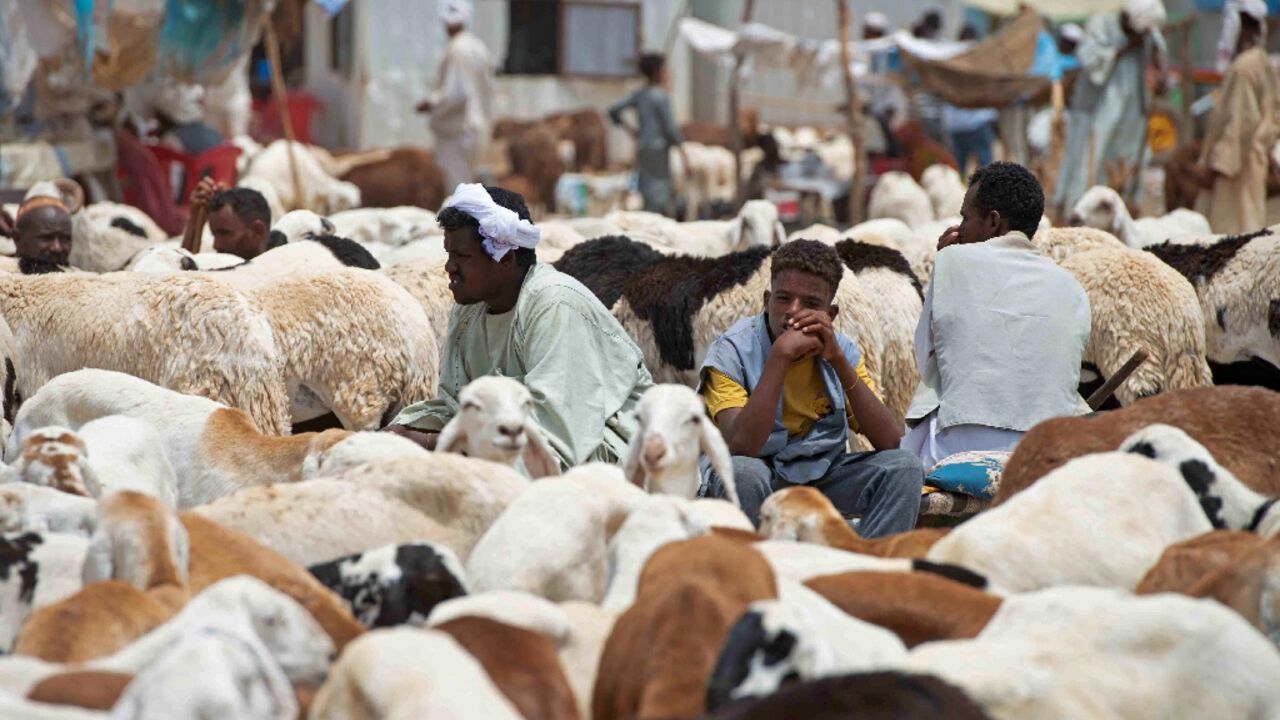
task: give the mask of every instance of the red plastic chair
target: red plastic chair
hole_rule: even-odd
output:
[[[181,206],[185,206],[198,182],[206,175],[213,177],[215,181],[229,186],[234,184],[237,178],[236,161],[241,151],[238,147],[224,143],[195,156],[161,145],[147,145],[148,149],[156,158],[176,189],[180,181],[182,190],[177,194],[176,201]],[[174,178],[173,167],[180,167],[182,171],[181,180]]]
[[[304,91],[287,91],[285,103],[296,141],[306,144],[311,144],[310,126],[312,117],[323,108],[323,103],[313,95]],[[257,141],[266,144],[273,140],[284,138],[283,127],[276,103],[272,97],[253,101],[253,109],[260,119],[257,132],[251,133]]]

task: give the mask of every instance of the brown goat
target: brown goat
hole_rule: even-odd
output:
[[[548,115],[545,119],[556,133],[559,139],[572,142],[575,150],[574,169],[579,172],[592,170],[599,171],[606,169],[607,161],[606,128],[601,114],[596,109],[581,109]]]
[[[1256,544],[1216,571],[1207,576],[1188,590],[1186,594],[1192,597],[1213,599],[1233,609],[1274,642],[1280,632],[1280,594],[1275,589],[1280,583],[1280,534]]]
[[[405,146],[392,149],[387,159],[356,166],[340,178],[354,184],[361,190],[361,206],[386,208],[401,206],[415,206],[434,211],[440,207],[453,188],[445,188],[444,177],[431,152],[417,148]]]
[[[1215,459],[1253,490],[1268,496],[1280,495],[1280,411],[1280,393],[1255,387],[1217,386],[1172,391],[1142,399],[1124,408],[1099,413],[1093,416],[1056,418],[1039,423],[1023,436],[1005,468],[995,502],[999,505],[1052,470],[1079,456],[1116,450],[1129,435],[1150,424],[1161,423],[1179,427],[1207,449]]]
[[[496,686],[525,718],[538,718],[548,720],[575,720],[579,717],[576,703],[553,642],[544,635],[524,628],[508,625],[485,617],[467,616],[444,622],[434,628],[451,636],[479,662]]]
[[[862,554],[892,558],[923,558],[934,544],[949,531],[944,528],[924,528],[875,539],[864,539],[851,529],[829,500],[814,488],[801,486],[784,489],[771,495],[761,507],[761,533],[768,537],[780,537],[827,546]]]
[[[508,153],[512,174],[527,178],[536,190],[535,196],[525,198],[531,203],[540,203],[544,208],[555,209],[555,187],[565,168],[558,149],[559,138],[548,123],[537,123],[508,139]]]
[[[859,571],[811,578],[806,585],[848,614],[892,631],[909,647],[932,641],[975,638],[999,608],[1001,601],[999,597],[937,575],[920,572],[900,573]]]
[[[641,573],[635,602],[617,621],[603,649],[592,704],[592,716],[597,720],[629,720],[633,718],[690,718],[705,714],[707,683],[721,647],[730,628],[753,601],[777,597],[776,581],[772,568],[762,555],[741,541],[710,535],[664,545],[652,555]]]
[[[1227,566],[1264,541],[1254,533],[1239,531],[1214,530],[1169,546],[1136,587],[1135,594],[1141,595],[1168,592],[1188,593],[1193,587],[1210,575]]]
[[[728,125],[706,122],[689,122],[680,126],[682,136],[685,141],[720,147],[730,148],[732,144],[731,131]],[[739,130],[744,148],[753,147],[757,144],[757,138],[759,121],[758,112],[751,108],[744,108],[739,111]]]

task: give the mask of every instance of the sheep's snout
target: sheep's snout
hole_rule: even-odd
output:
[[[653,433],[649,433],[644,437],[643,452],[643,456],[646,466],[653,467],[660,463],[667,453],[667,445],[664,439],[660,435]]]

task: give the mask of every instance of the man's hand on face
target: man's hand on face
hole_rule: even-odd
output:
[[[776,339],[773,345],[773,352],[779,352],[789,363],[805,358],[815,356],[821,353],[823,349],[821,340],[813,335],[806,334],[794,328],[789,328]]]
[[[953,225],[945,230],[938,239],[937,244],[937,250],[941,250],[951,245],[958,244],[959,238],[959,225]]]
[[[817,354],[825,360],[832,362],[838,359],[842,352],[836,339],[831,316],[821,310],[802,310],[793,317],[790,322],[791,328],[799,331],[808,337],[817,339],[821,344],[821,349]]]

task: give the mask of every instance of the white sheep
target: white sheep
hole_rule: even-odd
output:
[[[283,209],[287,211],[308,209],[325,215],[361,206],[359,188],[328,173],[309,147],[298,142],[293,145],[293,160],[296,164],[301,194],[295,191],[289,157],[290,150],[288,140],[276,140],[268,145],[251,160],[242,175],[241,182],[248,178],[259,178],[275,187]]]
[[[1081,456],[1054,470],[1002,504],[975,517],[942,537],[925,555],[928,561],[956,564],[986,576],[992,584],[1016,593],[1071,584],[1133,589],[1167,546],[1213,528],[1178,470],[1134,454],[1115,452]]]
[[[480,593],[496,590],[521,590],[553,601],[578,600],[599,602],[604,596],[608,573],[607,546],[610,529],[620,526],[644,496],[643,492],[626,482],[617,467],[592,463],[572,469],[562,477],[537,481],[514,500],[475,545],[466,564],[470,591]],[[549,517],[557,518],[554,523],[547,523]]]
[[[444,269],[445,257],[434,259],[418,260],[385,267],[382,272],[390,279],[410,293],[426,314],[435,334],[438,346],[443,347],[447,334],[448,318],[454,303],[452,294],[448,286],[448,276]]]
[[[817,240],[825,244],[834,246],[842,237],[841,231],[831,226],[821,223],[813,223],[805,228],[791,232],[787,237],[787,243],[799,239],[808,239]]]
[[[86,537],[70,534],[25,532],[0,536],[0,550],[7,559],[7,575],[0,579],[0,651],[8,653],[23,622],[33,610],[61,600],[77,592],[82,587],[81,572],[89,541]]]
[[[533,399],[529,390],[517,380],[501,376],[482,376],[467,384],[460,392],[458,398],[459,412],[442,428],[435,447],[436,452],[460,452],[471,457],[517,467],[520,462],[530,477],[537,478],[560,474],[560,463],[532,415]]]
[[[624,472],[628,480],[650,492],[674,495],[688,499],[696,498],[700,486],[699,457],[704,454],[719,477],[726,496],[735,505],[740,504],[735,486],[730,453],[719,430],[707,415],[704,404],[695,391],[684,385],[660,384],[645,391],[636,406],[634,413],[638,426],[631,439],[624,463]]]
[[[621,613],[634,603],[641,574],[648,559],[662,546],[668,543],[708,533],[711,527],[693,510],[693,504],[681,498],[664,495],[651,495],[641,499],[635,508],[608,542],[609,570],[607,590],[599,607],[613,613]]]
[[[249,536],[300,565],[307,566],[391,544],[419,541],[438,543],[454,551],[464,563],[477,542],[517,496],[529,486],[530,481],[508,466],[450,454],[430,453],[423,457],[406,456],[359,465],[336,475],[301,482],[249,488],[197,508],[194,512]]]
[[[871,192],[867,207],[868,217],[872,219],[885,218],[897,218],[913,228],[935,219],[933,204],[928,193],[907,173],[899,171],[890,171],[879,177]]]
[[[388,432],[355,432],[327,447],[321,447],[309,455],[302,469],[302,480],[336,476],[364,464],[406,457],[422,459],[430,454],[424,447],[402,436]]]
[[[162,244],[148,247],[138,252],[122,269],[126,271],[159,274],[169,274],[194,270],[221,270],[245,264],[245,259],[230,254],[213,252],[202,252],[193,254],[178,246],[171,244]]]
[[[425,238],[442,236],[443,232],[436,220],[436,214],[429,210],[413,206],[401,206],[390,208],[361,208],[335,213],[329,219],[334,225],[333,234],[353,240],[367,246],[382,245],[388,248],[400,247]],[[544,233],[543,242],[547,239]]]
[[[242,294],[223,283],[189,273],[160,276],[141,273],[112,273],[104,275],[54,274],[35,276],[0,275],[0,306],[15,338],[18,358],[16,391],[27,399],[54,376],[88,366],[128,373],[178,391],[206,396],[246,411],[261,431],[283,433],[288,427],[288,402],[280,357],[269,320]]]
[[[159,433],[149,422],[122,415],[114,415],[96,419],[82,425],[76,433],[84,443],[86,459],[97,481],[98,491],[95,496],[100,497],[122,490],[137,491],[154,497],[171,509],[178,506],[178,483],[173,467],[165,453],[165,447]]]
[[[1167,241],[1194,241],[1212,234],[1212,230],[1205,215],[1185,208],[1179,208],[1161,217],[1134,219],[1118,192],[1107,186],[1094,186],[1084,193],[1074,206],[1071,215],[1071,223],[1101,229],[1113,233],[1130,248],[1138,249]]]
[[[60,425],[45,426],[29,431],[25,424],[21,433],[10,434],[11,462],[8,472],[14,480],[87,498],[98,498],[102,493],[97,476],[87,459],[87,449],[82,438],[71,429]]]
[[[411,628],[373,630],[349,644],[334,665],[328,679],[315,697],[310,714],[311,720],[345,720],[356,717],[417,718],[423,720],[446,720],[450,718],[481,717],[496,720],[520,720],[520,714],[494,684],[478,661],[451,637],[440,631]]]
[[[922,172],[921,183],[931,201],[935,217],[944,218],[959,216],[966,192],[966,186],[959,172],[951,166],[939,163],[930,166]]]
[[[1072,255],[1098,249],[1120,250],[1126,247],[1119,239],[1107,231],[1081,226],[1055,228],[1043,228],[1036,233],[1032,239],[1033,244],[1058,264]]]
[[[297,209],[289,212],[273,223],[270,229],[271,233],[280,233],[288,243],[295,243],[305,240],[311,240],[323,235],[331,235],[335,233],[335,224],[329,219],[307,209]]]
[[[95,499],[74,495],[52,488],[21,482],[0,483],[0,534],[27,532],[71,534],[88,538],[96,525],[97,503]]]
[[[160,445],[175,474],[178,507],[188,507],[212,500],[249,485],[300,480],[307,459],[348,436],[343,430],[289,437],[268,437],[259,432],[246,415],[206,398],[178,393],[123,373],[90,369],[67,373],[54,378],[24,404],[17,417],[5,451],[7,459],[20,457],[27,437],[36,429],[55,424],[77,429],[98,418],[121,415],[148,423],[159,435]],[[105,442],[118,442],[108,436]]]

